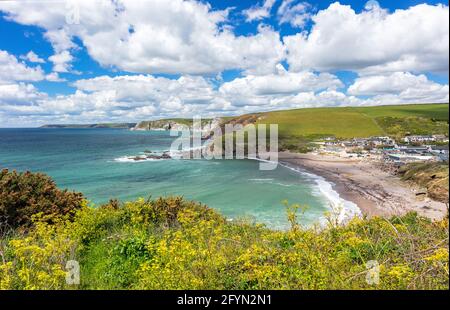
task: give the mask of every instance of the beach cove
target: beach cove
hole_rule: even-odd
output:
[[[344,158],[330,155],[310,154],[300,154],[286,151],[288,152],[279,152],[279,161],[290,166],[305,169],[324,178],[333,184],[333,189],[337,191],[342,198],[356,204],[365,216],[371,217],[376,216],[388,217],[396,215],[401,215],[411,211],[415,211],[420,215],[433,219],[442,219],[447,213],[448,208],[446,204],[417,194],[421,189],[417,186],[401,181],[399,177],[393,175],[381,169],[376,161],[371,161],[354,158]]]
[[[173,139],[167,131],[132,131],[120,129],[33,129],[0,129],[0,167],[12,170],[42,172],[51,176],[60,187],[82,192],[93,203],[97,205],[108,202],[112,197],[124,201],[134,200],[139,197],[145,198],[173,195],[179,195],[191,200],[198,201],[218,210],[231,221],[243,219],[251,222],[262,223],[273,229],[286,229],[288,224],[285,207],[281,201],[287,200],[291,204],[308,205],[308,209],[301,219],[302,223],[307,225],[323,221],[325,213],[330,210],[330,204],[346,204],[324,179],[308,172],[294,169],[280,165],[274,171],[259,171],[259,162],[252,160],[180,160],[175,159],[136,161],[129,159],[138,156],[144,156],[146,151],[163,152],[168,150]]]

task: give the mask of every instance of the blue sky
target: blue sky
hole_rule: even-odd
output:
[[[0,6],[0,127],[19,126],[35,126],[47,123],[134,121],[164,117],[201,115],[205,116],[228,115],[285,108],[439,102],[448,102],[448,2],[434,1],[321,1],[271,0],[181,1],[146,0],[141,2],[99,0],[89,1],[30,1],[1,1]]]

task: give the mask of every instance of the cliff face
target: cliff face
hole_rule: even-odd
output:
[[[133,128],[131,130],[180,130],[192,129],[192,120],[188,119],[167,119],[165,120],[143,121],[140,122]],[[202,127],[202,132],[208,133],[221,124],[221,118],[216,118],[214,119],[203,119],[201,123]]]
[[[181,130],[190,128],[191,126],[183,122],[179,122],[172,120],[156,120],[154,121],[143,121],[138,123],[132,130],[169,130],[173,129],[176,130]]]

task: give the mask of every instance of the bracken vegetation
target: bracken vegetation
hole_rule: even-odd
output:
[[[388,135],[394,137],[399,140],[408,134],[416,135],[441,134],[448,135],[448,121],[441,121],[419,117],[406,117],[402,118],[394,117],[386,116],[388,117],[380,117],[376,118],[377,123],[381,126]]]
[[[403,180],[412,182],[427,189],[428,196],[435,200],[442,201],[440,202],[448,203],[449,199],[449,167],[448,162],[427,162],[423,163],[410,163],[401,167],[398,172],[401,176]]]
[[[274,231],[261,226],[238,221],[230,222],[213,210],[198,203],[186,201],[179,197],[131,201],[123,204],[116,201],[95,208],[83,202],[71,217],[64,213],[49,213],[35,212],[24,231],[2,225],[0,247],[0,289],[258,289],[448,289],[449,262],[448,245],[448,217],[440,221],[432,222],[413,213],[390,219],[374,218],[369,220],[355,218],[344,226],[336,225],[331,214],[325,227],[301,227],[302,207],[296,205],[287,206],[287,215],[292,227],[286,231]],[[65,281],[65,263],[73,259],[79,261],[81,268],[81,282],[79,286],[68,286]],[[374,259],[379,263],[379,285],[366,283],[367,270],[366,264]],[[5,188],[10,183],[1,182],[1,191],[13,195],[14,189]],[[36,195],[37,202],[47,197]],[[35,178],[33,174],[24,174],[29,178]]]

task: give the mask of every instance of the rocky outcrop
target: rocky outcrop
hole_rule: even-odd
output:
[[[146,150],[145,152],[144,150],[145,155],[142,155],[130,157],[128,158],[135,161],[157,160],[166,159],[170,159],[172,158],[169,153],[169,152],[166,151],[159,155],[151,152],[151,151]]]
[[[140,122],[133,128],[130,130],[173,130],[171,129],[177,130],[181,130],[190,129],[188,128],[192,127],[185,123],[178,122],[174,120],[156,120],[152,121],[142,121]]]
[[[132,130],[176,130],[180,131],[185,130],[192,130],[192,120],[188,119],[168,119],[164,120],[144,121],[138,123]],[[201,124],[202,128],[202,139],[209,139],[214,129],[222,124],[222,118],[215,118],[213,119],[203,119]]]

